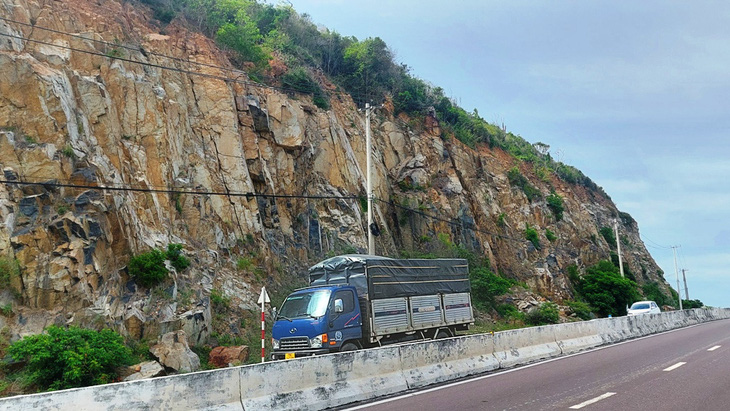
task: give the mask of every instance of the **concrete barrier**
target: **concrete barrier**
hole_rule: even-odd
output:
[[[320,409],[355,402],[404,391],[408,389],[401,367],[399,346],[390,346],[381,348],[302,358],[292,360],[273,362],[239,368],[243,409],[248,410],[283,410],[309,408]]]
[[[316,409],[339,406],[498,369],[522,365],[607,344],[709,321],[730,318],[730,309],[714,308],[679,311],[632,317],[621,317],[506,331],[497,333],[466,336],[412,344],[260,364],[144,380],[0,399],[0,411],[35,409],[66,411],[129,410],[145,409],[166,410],[219,410]]]
[[[34,410],[77,411],[122,410],[126,411],[143,409],[166,410],[230,410],[242,411],[239,370],[234,368],[218,370],[104,385],[7,398],[0,400],[0,411]]]
[[[499,360],[500,368],[507,368],[557,356],[561,354],[561,350],[555,340],[554,335],[550,330],[550,326],[540,326],[499,332],[494,334],[494,355]]]
[[[408,387],[412,389],[494,370],[499,368],[499,362],[494,355],[494,342],[491,334],[476,335],[451,338],[429,342],[424,342],[400,346],[400,357],[401,365]]]
[[[582,321],[580,322],[568,323],[556,325],[552,329],[556,343],[561,350],[561,354],[571,354],[601,345],[603,342],[598,332],[598,328],[596,323],[591,321]]]

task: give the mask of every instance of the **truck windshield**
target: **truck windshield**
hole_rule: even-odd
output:
[[[304,293],[300,293],[287,297],[283,304],[279,313],[280,317],[291,319],[295,318],[312,317],[320,317],[325,314],[329,302],[330,294],[330,290],[320,290]]]

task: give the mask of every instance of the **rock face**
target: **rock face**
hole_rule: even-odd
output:
[[[157,344],[150,348],[150,352],[155,356],[162,365],[177,372],[190,372],[200,370],[200,362],[199,357],[195,353],[191,351],[188,345],[186,336],[184,331],[180,330],[175,332],[169,332],[160,337]]]
[[[137,339],[153,339],[170,331],[185,330],[190,344],[203,344],[214,330],[210,296],[213,289],[231,300],[230,305],[242,313],[255,309],[260,285],[279,290],[302,278],[303,269],[330,254],[367,250],[366,212],[352,196],[365,195],[365,121],[350,99],[334,94],[329,111],[317,110],[306,95],[292,98],[283,92],[230,76],[228,61],[210,40],[172,24],[161,35],[144,10],[127,1],[66,0],[54,1],[0,0],[0,14],[19,23],[0,22],[0,66],[0,163],[4,182],[0,186],[0,256],[19,261],[22,275],[11,278],[18,314],[7,324],[15,339],[53,323],[112,328]],[[641,241],[635,221],[622,216],[604,193],[566,182],[551,174],[539,176],[531,164],[520,163],[499,148],[474,150],[443,134],[436,118],[429,115],[418,128],[385,110],[372,121],[374,165],[374,216],[382,234],[376,240],[377,254],[396,255],[402,250],[437,247],[439,235],[490,259],[492,270],[525,282],[536,292],[556,300],[573,298],[565,270],[573,264],[580,269],[609,257],[612,249],[598,232],[619,217],[624,260],[640,284],[656,280],[666,291],[667,283]],[[138,287],[126,271],[130,256],[178,242],[193,264],[153,290]],[[533,201],[510,183],[506,173],[515,165],[544,196]],[[558,222],[543,198],[553,190],[565,199],[564,218]],[[538,231],[543,246],[539,250],[523,237],[527,224]],[[222,319],[230,330],[242,331],[238,319]],[[546,240],[546,228],[558,236],[553,242]]]

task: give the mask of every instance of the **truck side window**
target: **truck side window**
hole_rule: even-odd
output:
[[[343,303],[343,308],[344,308],[343,312],[346,313],[353,311],[355,307],[354,297],[353,293],[349,290],[341,290],[336,292],[333,301],[337,299],[342,299]]]

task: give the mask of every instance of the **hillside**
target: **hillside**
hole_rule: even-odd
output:
[[[318,62],[306,67],[285,51],[270,50],[269,58],[251,61],[231,50],[221,51],[221,30],[206,29],[217,34],[218,45],[193,21],[136,3],[113,0],[0,0],[0,140],[0,164],[4,175],[0,190],[0,254],[7,261],[17,261],[17,272],[8,269],[0,306],[11,306],[12,314],[0,318],[11,339],[38,332],[50,324],[70,324],[98,328],[108,326],[135,340],[156,338],[162,332],[185,329],[192,344],[243,340],[256,333],[256,302],[261,285],[274,292],[275,303],[289,290],[305,283],[306,267],[330,255],[366,251],[365,164],[365,118],[358,105],[365,97],[383,105],[372,118],[377,253],[386,256],[465,255],[516,285],[511,295],[498,298],[524,310],[544,299],[562,304],[577,297],[570,277],[616,253],[608,233],[617,219],[625,268],[640,286],[654,283],[668,296],[670,288],[640,238],[636,221],[619,211],[603,190],[574,168],[554,161],[543,143],[534,145],[453,105],[437,88],[414,100],[381,84],[349,94],[346,72],[330,72]],[[143,287],[130,276],[129,259],[155,248],[164,249],[178,243],[191,264],[155,287]]]

